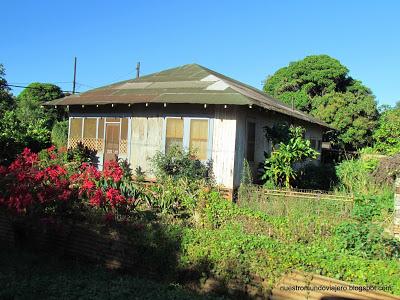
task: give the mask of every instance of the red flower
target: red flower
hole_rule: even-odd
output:
[[[115,161],[109,161],[104,164],[103,176],[108,180],[109,179],[111,179],[115,182],[119,182],[125,173],[123,171],[119,164]]]
[[[83,182],[83,184],[81,188],[83,190],[89,191],[93,189],[95,187],[95,183],[90,180],[85,179]]]
[[[113,208],[119,204],[123,204],[127,202],[126,201],[125,197],[120,194],[118,190],[113,188],[109,188],[106,193],[106,197],[109,202]]]
[[[69,199],[70,197],[72,193],[73,192],[69,190],[65,190],[61,193],[63,194],[58,195],[58,199],[64,201],[70,200]]]
[[[89,200],[89,204],[93,206],[99,207],[103,205],[105,200],[104,197],[103,191],[99,188],[100,189],[97,189],[93,196]]]

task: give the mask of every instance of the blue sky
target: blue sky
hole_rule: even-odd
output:
[[[253,1],[191,1],[187,0],[151,1],[90,1],[2,1],[2,43],[0,47],[0,61],[6,68],[8,83],[26,84],[34,81],[55,83],[67,91],[72,89],[73,56],[78,56],[77,82],[79,91],[134,77],[136,61],[141,61],[143,75],[183,64],[195,62],[261,89],[262,82],[268,74],[273,74],[277,69],[311,54],[328,54],[338,59],[350,69],[350,74],[372,89],[380,104],[393,104],[400,99],[400,46],[399,23],[400,1],[346,0],[315,1],[311,0]],[[14,94],[20,93],[20,89],[15,89]]]

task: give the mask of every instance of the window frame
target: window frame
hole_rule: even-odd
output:
[[[183,129],[182,144],[182,148],[185,148],[185,142],[184,144],[185,138],[185,122],[184,118],[180,117],[166,117],[164,118],[163,127],[163,138],[162,136],[163,143],[162,147],[163,151],[162,151],[165,155],[166,151],[166,147],[167,131],[167,120],[170,119],[179,119],[183,120]]]
[[[176,118],[183,119],[183,148],[185,151],[189,151],[190,139],[190,125],[192,120],[208,120],[208,132],[207,151],[206,160],[200,160],[205,163],[206,161],[212,159],[213,132],[214,122],[213,118],[205,117],[193,117],[171,116],[165,116],[163,121],[162,148],[162,153],[166,154],[165,153],[166,149],[166,140],[167,120],[170,118]]]

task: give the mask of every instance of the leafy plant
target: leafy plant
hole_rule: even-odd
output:
[[[186,178],[194,180],[203,179],[209,181],[213,180],[212,165],[209,161],[206,165],[199,160],[198,160],[193,152],[184,150],[179,147],[173,147],[166,153],[158,152],[151,160],[154,172],[156,176],[159,180],[163,180],[164,178],[171,177],[174,179]]]
[[[308,158],[316,158],[319,153],[310,147],[310,142],[303,138],[304,129],[300,127],[289,127],[290,139],[286,144],[282,142],[279,143],[278,150],[273,151],[270,157],[266,158],[264,166],[265,172],[261,179],[274,183],[274,185],[279,186],[290,187],[292,180],[296,178],[296,173],[294,164],[302,161]]]
[[[379,225],[368,222],[344,222],[336,228],[336,235],[338,238],[338,242],[342,248],[358,255],[370,258],[378,258],[382,259],[387,258],[400,258],[400,242],[394,239],[384,235],[383,229]]]
[[[342,162],[336,166],[336,172],[339,182],[340,187],[350,192],[355,193],[366,193],[370,190],[374,188],[372,183],[372,179],[371,174],[377,166],[378,162],[376,159],[350,159]]]
[[[158,184],[152,187],[155,196],[152,203],[153,207],[160,209],[162,213],[176,213],[184,211],[193,212],[197,203],[209,189],[208,183],[204,180],[193,180],[188,178],[184,178],[175,179],[171,177],[165,177],[160,185]]]
[[[59,121],[54,124],[54,125],[51,132],[51,140],[54,145],[58,148],[67,148],[68,136],[68,121]]]
[[[400,153],[400,108],[393,108],[387,110],[381,114],[379,120],[377,129],[374,131],[373,136],[375,143],[374,148],[383,153],[390,154]]]
[[[135,177],[136,181],[140,182],[144,182],[145,181],[146,173],[146,172],[142,170],[142,169],[139,165],[137,168],[136,166],[135,173]]]

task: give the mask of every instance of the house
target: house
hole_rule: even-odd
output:
[[[212,158],[215,178],[217,183],[232,191],[240,184],[243,161],[247,159],[254,170],[265,159],[263,151],[271,151],[270,142],[266,140],[263,127],[272,125],[277,122],[286,121],[306,128],[306,136],[316,150],[321,151],[322,135],[330,127],[323,122],[288,106],[257,89],[199,65],[189,64],[130,80],[120,82],[49,102],[48,105],[61,105],[69,107],[69,124],[68,147],[74,147],[80,142],[97,151],[100,167],[105,161],[114,159],[116,155],[129,161],[133,169],[140,166],[146,173],[148,177],[152,177],[149,159],[158,151],[166,151],[173,145],[181,145],[187,148],[196,149],[198,158],[205,161]]]

